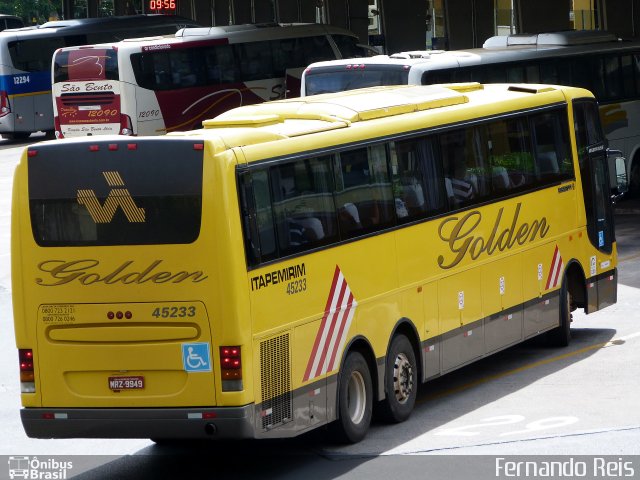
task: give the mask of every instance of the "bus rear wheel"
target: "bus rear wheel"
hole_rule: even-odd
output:
[[[382,401],[381,410],[383,418],[389,422],[398,423],[408,419],[414,407],[417,394],[417,372],[415,354],[409,339],[404,335],[396,335],[393,339],[387,357],[385,384],[386,398]]]
[[[371,375],[366,360],[360,352],[352,351],[347,356],[339,376],[338,395],[338,419],[331,426],[334,438],[341,443],[357,443],[365,437],[370,425],[372,414],[373,393]]]

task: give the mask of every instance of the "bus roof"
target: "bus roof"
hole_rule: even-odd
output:
[[[361,135],[370,135],[367,122],[375,120],[393,121],[393,117],[401,122],[403,114],[426,112],[445,115],[433,119],[434,125],[442,126],[454,120],[448,117],[455,110],[460,112],[461,118],[471,119],[498,112],[507,112],[547,104],[557,104],[566,100],[564,92],[571,91],[586,97],[592,96],[588,91],[571,87],[524,84],[493,84],[463,83],[457,84],[419,86],[411,85],[374,87],[263,103],[235,108],[203,123],[204,130],[169,134],[173,136],[190,135],[221,138],[226,150],[234,147],[261,144],[333,130],[347,129],[362,124]],[[429,124],[421,117],[420,126],[412,124],[409,130],[424,128]],[[545,95],[537,98],[532,104],[532,95]]]
[[[483,48],[489,48],[515,46],[521,45],[542,46],[547,46],[551,45],[560,46],[566,46],[589,45],[606,42],[616,42],[620,39],[615,35],[606,31],[592,30],[575,30],[571,31],[554,32],[533,34],[516,34],[505,36],[495,36],[491,37],[484,42]]]
[[[296,24],[252,24],[215,27],[190,27],[181,29],[174,34],[161,35],[149,37],[135,37],[124,39],[120,41],[90,45],[94,47],[117,47],[124,50],[128,48],[135,49],[141,47],[148,47],[162,45],[176,45],[191,42],[199,42],[207,39],[228,38],[233,43],[247,40],[258,41],[280,38],[293,38],[318,35],[330,33],[341,33],[355,38],[356,34],[345,29],[328,25],[307,23],[300,23]],[[73,46],[64,48],[60,51],[77,50],[87,46]]]
[[[67,34],[79,34],[83,33],[129,29],[139,25],[145,27],[151,27],[169,25],[181,25],[185,27],[197,27],[197,23],[187,18],[173,15],[147,14],[143,15],[122,16],[51,21],[37,26],[31,26],[13,29],[8,29],[0,32],[0,38],[23,39],[37,37],[55,36],[61,33]]]
[[[354,33],[342,28],[325,24],[305,23],[260,23],[258,24],[248,24],[208,27],[194,28],[186,28],[176,33],[176,37],[199,36],[206,36],[210,35],[221,36],[231,36],[239,34],[265,32],[266,35],[275,31],[287,31],[296,32],[295,35],[302,31],[312,34],[331,32],[343,32],[355,37]]]
[[[433,70],[516,61],[577,54],[605,52],[614,49],[622,51],[637,49],[640,44],[638,40],[620,40],[615,34],[599,31],[568,31],[529,35],[496,36],[487,40],[482,48],[445,51],[440,50],[401,52],[390,55],[379,55],[365,58],[333,60],[312,63],[307,67],[309,72],[321,70],[327,71],[348,65],[358,65],[362,68],[388,67],[411,68],[410,78],[419,79],[423,72]]]

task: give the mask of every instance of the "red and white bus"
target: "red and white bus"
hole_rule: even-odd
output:
[[[56,134],[58,138],[101,134],[156,135],[201,127],[201,122],[233,107],[298,95],[302,70],[313,61],[354,57],[365,53],[354,34],[342,28],[316,24],[275,25],[271,24],[202,28],[186,28],[171,36],[131,39],[109,44],[63,48],[55,52],[52,68],[53,96]]]

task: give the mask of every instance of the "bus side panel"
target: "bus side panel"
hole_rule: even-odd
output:
[[[549,243],[527,251],[523,255],[523,282],[525,298],[524,321],[524,338],[528,338],[558,325],[558,311],[559,305],[558,298],[555,293],[548,294],[545,286],[548,274],[550,269],[554,251],[554,244]]]
[[[162,135],[166,133],[165,123],[158,99],[154,91],[138,87],[125,82],[121,82],[123,90],[121,110],[123,114],[130,116],[133,126],[134,134],[139,136],[158,135]]]
[[[36,94],[33,99],[34,117],[34,131],[50,131],[54,129],[53,107],[51,99],[51,91],[47,91],[47,92]]]
[[[438,282],[436,281],[422,285],[424,308],[424,322],[423,324],[424,332],[420,332],[426,340],[422,342],[423,372],[423,380],[439,375],[441,370],[440,339],[439,311],[438,304]]]
[[[440,327],[442,332],[442,367],[443,373],[454,369],[482,356],[485,349],[482,304],[482,291],[478,287],[481,281],[481,269],[472,269],[441,279],[438,287],[439,293],[439,301]]]
[[[34,131],[34,95],[28,94],[24,94],[20,95],[14,95],[9,97],[9,101],[11,109],[11,113],[5,117],[0,118],[0,125],[3,127],[1,131],[14,132],[30,132]],[[5,118],[7,120],[6,127],[4,122]]]
[[[385,294],[397,287],[394,235],[386,234],[254,270],[249,275],[254,338],[255,383],[257,431],[259,435],[282,436],[285,430],[303,431],[317,424],[335,419],[337,376],[331,374],[338,372],[344,357],[344,349],[356,334],[373,347],[375,358],[384,358],[389,341],[390,330],[400,316],[399,300]],[[365,276],[360,269],[363,263],[371,266]],[[282,324],[283,319],[293,319],[288,326]],[[374,255],[374,251],[389,253],[383,256]],[[333,261],[327,262],[326,256],[330,252]],[[374,379],[380,374],[372,370],[371,374]],[[290,355],[290,361],[284,361],[285,353]],[[378,260],[373,263],[368,260],[374,257]]]
[[[514,344],[522,340],[523,332],[523,305],[522,268],[522,256],[519,252],[508,257],[493,262],[482,267],[482,281],[481,285],[483,306],[485,317],[485,332],[486,352],[490,353]]]

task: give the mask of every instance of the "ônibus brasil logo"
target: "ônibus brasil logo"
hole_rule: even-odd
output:
[[[9,456],[8,461],[9,477],[12,479],[18,478],[29,479],[68,479],[68,470],[72,470],[73,466],[71,461],[62,461],[51,458],[41,459],[37,457],[21,456]]]

